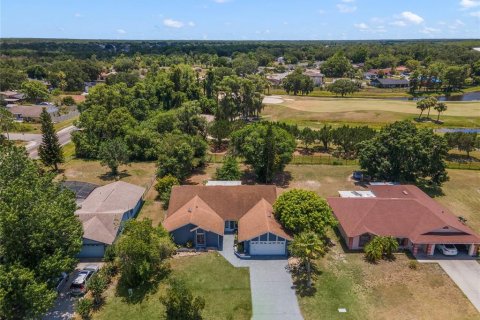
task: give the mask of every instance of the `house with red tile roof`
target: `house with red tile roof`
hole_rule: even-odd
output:
[[[274,216],[272,206],[277,197],[275,186],[258,185],[200,186],[183,185],[173,187],[171,194],[167,215],[162,224],[171,234],[175,242],[180,245],[191,243],[193,247],[200,249],[204,248],[223,249],[223,238],[225,234],[231,234],[237,231],[237,239],[239,243],[243,243],[244,253],[251,256],[272,255],[286,255],[288,242],[292,239],[285,231]]]
[[[414,255],[422,254],[433,255],[435,251],[435,246],[441,244],[453,244],[460,248],[470,255],[476,255],[480,244],[480,236],[467,226],[456,216],[417,187],[413,185],[370,185],[368,195],[358,192],[340,192],[341,197],[331,197],[327,200],[333,211],[334,215],[339,222],[339,230],[350,250],[362,249],[374,236],[392,236],[398,239],[400,248],[411,250]]]

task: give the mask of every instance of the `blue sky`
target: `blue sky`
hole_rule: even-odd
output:
[[[0,0],[0,37],[11,37],[72,38],[91,39],[197,39],[214,40],[218,39],[247,40],[313,40],[444,38],[480,38],[480,0],[404,0],[398,1],[376,0],[196,0],[12,0]]]

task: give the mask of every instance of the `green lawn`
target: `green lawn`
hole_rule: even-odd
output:
[[[315,283],[315,293],[311,296],[298,297],[301,310],[305,320],[328,319],[383,319],[387,320],[414,319],[478,319],[478,312],[438,264],[419,264],[417,270],[413,270],[408,267],[410,259],[404,254],[396,254],[396,260],[392,262],[382,261],[375,265],[364,261],[363,253],[345,253],[340,244],[338,238],[334,237],[335,246],[325,257],[318,262],[320,272]],[[337,308],[346,308],[348,313],[339,313]]]
[[[316,128],[320,127],[327,123],[337,126],[345,124],[358,125],[368,125],[377,128],[391,122],[408,119],[413,120],[420,115],[414,101],[379,99],[337,98],[326,98],[283,96],[284,102],[280,104],[271,104],[266,106],[262,113],[262,117],[269,120],[282,121],[289,123]],[[480,104],[473,102],[447,102],[448,110],[439,118],[445,123],[440,126],[429,121],[418,125],[434,128],[449,127],[480,127]],[[429,117],[436,119],[437,113],[432,109]]]
[[[171,259],[172,272],[170,276],[177,277],[185,281],[187,285],[192,291],[194,295],[201,296],[205,299],[206,305],[203,315],[204,319],[250,319],[252,314],[249,273],[247,268],[235,268],[216,252],[212,252],[199,255]],[[93,319],[99,320],[106,319],[125,320],[148,319],[164,319],[164,306],[160,302],[166,291],[166,280],[162,280],[157,291],[147,296],[140,302],[133,304],[126,303],[123,298],[116,296],[113,287],[106,292],[106,303],[100,310],[94,314]]]

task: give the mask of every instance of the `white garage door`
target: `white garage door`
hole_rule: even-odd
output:
[[[285,241],[250,241],[250,255],[284,255],[285,253],[285,245],[286,245]]]

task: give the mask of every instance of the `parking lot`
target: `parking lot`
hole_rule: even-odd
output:
[[[70,296],[69,291],[70,285],[77,275],[79,271],[88,265],[96,265],[100,267],[103,265],[103,262],[80,262],[77,266],[75,270],[69,275],[69,279],[63,286],[56,301],[54,307],[41,319],[46,320],[63,320],[70,319],[73,317],[75,302],[80,298]]]

